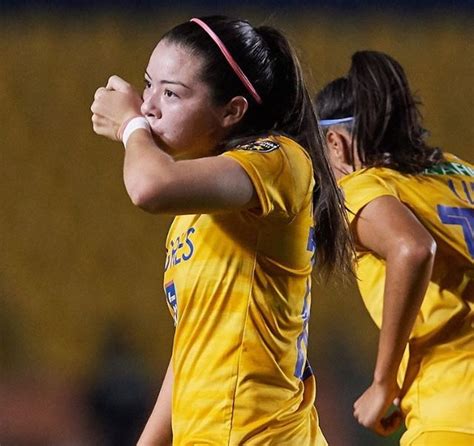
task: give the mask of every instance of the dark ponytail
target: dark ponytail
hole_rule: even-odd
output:
[[[293,49],[284,35],[274,28],[267,26],[254,28],[246,21],[219,16],[201,18],[220,38],[255,88],[262,100],[261,104],[257,103],[231,68],[216,45],[211,44],[209,37],[200,27],[193,23],[185,23],[172,29],[163,38],[174,43],[184,46],[204,59],[201,77],[211,88],[216,103],[225,103],[239,94],[247,98],[249,107],[243,120],[225,142],[221,150],[229,149],[240,143],[271,134],[283,134],[297,141],[311,156],[316,184],[314,195],[314,208],[316,249],[316,263],[321,271],[330,272],[336,268],[345,273],[352,271],[353,246],[350,236],[342,198],[329,165],[309,93],[305,84],[300,63]]]
[[[314,192],[315,241],[317,245],[316,258],[316,264],[329,272],[337,267],[345,273],[352,272],[352,262],[353,248],[348,229],[343,200],[329,164],[309,92],[305,84],[301,65],[295,52],[285,37],[278,31],[269,27],[261,27],[256,29],[267,42],[274,57],[274,77],[273,94],[269,94],[269,102],[268,107],[278,111],[273,129],[288,135],[294,139],[307,150],[311,157],[316,185]],[[281,91],[289,92],[284,99]]]
[[[402,172],[415,174],[441,161],[443,157],[440,149],[428,146],[425,140],[428,132],[422,127],[422,118],[419,108],[420,102],[411,92],[405,72],[398,62],[386,54],[374,51],[361,51],[353,54],[351,67],[346,78],[337,79],[325,87],[316,97],[316,108],[321,119],[329,119],[353,116],[354,120],[351,126],[353,140],[356,144],[358,157],[364,167],[376,166],[393,168]]]

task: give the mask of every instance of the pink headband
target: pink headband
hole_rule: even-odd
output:
[[[252,96],[258,104],[262,104],[262,100],[250,81],[227,49],[223,42],[221,40],[207,24],[201,20],[197,18],[192,18],[190,21],[195,23],[199,25],[213,40],[217,45],[231,67]]]

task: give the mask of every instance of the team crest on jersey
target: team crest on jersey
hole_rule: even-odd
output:
[[[245,150],[258,152],[265,153],[273,151],[279,148],[281,146],[278,143],[270,140],[260,140],[247,144],[238,146],[236,149],[239,150]]]
[[[176,325],[177,321],[177,297],[176,288],[173,280],[171,280],[171,281],[165,284],[165,289],[166,297],[167,301],[173,312],[173,317]]]

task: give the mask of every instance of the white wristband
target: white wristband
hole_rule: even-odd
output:
[[[144,129],[150,132],[150,126],[146,118],[142,117],[135,117],[128,122],[123,132],[123,136],[122,139],[125,149],[129,138],[133,132],[139,129]]]

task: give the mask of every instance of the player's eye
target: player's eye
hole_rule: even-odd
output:
[[[151,82],[147,79],[145,77],[144,82],[145,89],[146,88],[151,88]]]
[[[172,98],[170,97],[177,97],[177,95],[172,91],[168,89],[165,89],[163,93],[164,95],[164,96]]]

